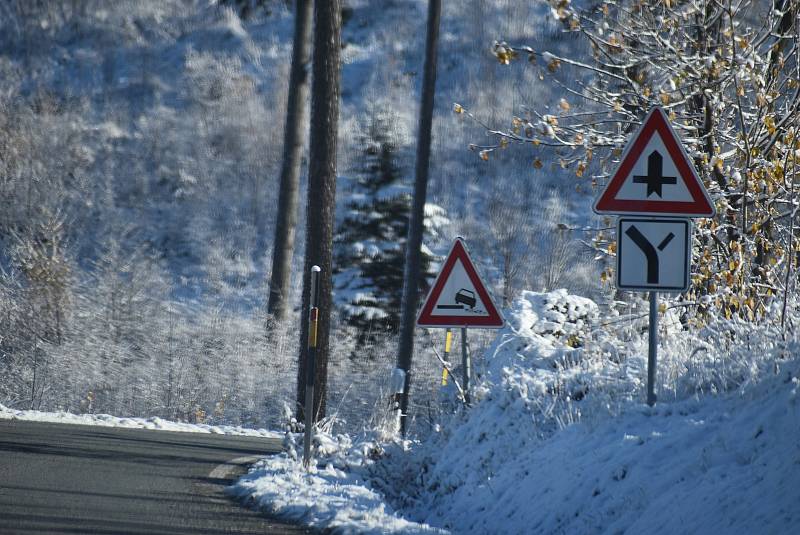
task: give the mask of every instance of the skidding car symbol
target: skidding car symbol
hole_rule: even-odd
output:
[[[463,288],[456,293],[455,302],[468,306],[471,309],[475,307],[477,303],[474,292]]]
[[[477,300],[473,291],[462,288],[456,293],[454,300],[456,304],[441,304],[437,305],[436,309],[458,309],[462,310],[466,308],[473,312],[477,303]]]

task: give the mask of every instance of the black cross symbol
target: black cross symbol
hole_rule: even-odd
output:
[[[635,183],[642,183],[647,184],[647,189],[646,196],[649,197],[652,193],[656,193],[660,197],[662,197],[662,185],[667,184],[676,184],[678,178],[662,176],[662,169],[663,161],[662,157],[658,151],[653,151],[648,158],[647,176],[635,175],[633,181]]]

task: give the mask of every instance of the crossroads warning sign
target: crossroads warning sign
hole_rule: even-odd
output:
[[[475,327],[491,329],[500,328],[504,325],[504,320],[491,298],[470,257],[463,241],[459,237],[454,243],[433,285],[417,318],[417,325],[425,327]]]
[[[703,184],[699,178],[678,137],[670,125],[667,116],[661,107],[654,107],[648,114],[639,130],[627,144],[620,165],[595,203],[593,210],[597,213],[693,217],[713,217],[715,209]]]

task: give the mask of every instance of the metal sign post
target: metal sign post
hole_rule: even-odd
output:
[[[658,292],[652,290],[649,294],[649,329],[648,333],[649,337],[648,358],[647,393],[647,402],[649,406],[653,406],[656,402],[655,386],[657,358],[658,334]]]
[[[471,403],[470,390],[471,364],[467,341],[467,329],[465,326],[462,330],[462,341],[461,339],[462,353],[463,383],[464,397],[465,404],[468,405]]]
[[[303,463],[307,469],[310,463],[311,451],[312,431],[314,424],[314,391],[315,363],[317,343],[317,332],[319,313],[318,305],[319,299],[319,281],[321,270],[320,266],[314,265],[311,270],[311,288],[309,318],[308,356],[306,366],[305,406],[304,413],[305,418],[304,449]]]

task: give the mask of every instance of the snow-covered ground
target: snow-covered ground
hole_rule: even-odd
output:
[[[62,411],[50,412],[31,410],[16,410],[8,408],[0,404],[0,419],[6,419],[71,424],[92,425],[107,427],[115,427],[187,432],[279,438],[281,434],[264,429],[250,429],[239,426],[221,425],[212,425],[170,421],[155,417],[146,418],[124,417],[118,417],[106,414],[74,414]]]
[[[280,516],[345,533],[404,533],[440,529],[456,533],[790,533],[796,531],[800,518],[800,412],[800,362],[796,344],[788,344],[790,351],[765,344],[728,348],[716,334],[717,351],[727,352],[729,363],[715,360],[718,377],[712,382],[679,349],[681,344],[667,344],[659,387],[663,401],[652,408],[643,403],[642,369],[613,352],[591,353],[596,341],[597,305],[562,291],[548,294],[525,293],[508,316],[509,324],[499,335],[473,408],[455,414],[423,442],[361,440],[321,433],[317,438],[317,464],[307,473],[298,460],[297,435],[287,435],[287,453],[263,460],[230,491]],[[737,366],[743,350],[749,371]],[[637,352],[639,340],[626,349]],[[671,369],[684,370],[677,379]]]
[[[229,494],[242,498],[248,503],[280,517],[319,528],[328,528],[337,533],[357,534],[380,533],[442,533],[446,531],[405,519],[388,504],[382,494],[369,485],[367,467],[375,461],[369,455],[377,453],[375,444],[365,443],[353,446],[346,436],[333,437],[322,434],[316,437],[318,463],[308,470],[302,469],[302,462],[292,445],[285,453],[263,459],[251,468],[250,472],[229,489]],[[291,436],[289,442],[296,438],[303,438]],[[302,458],[302,442],[299,448]]]

